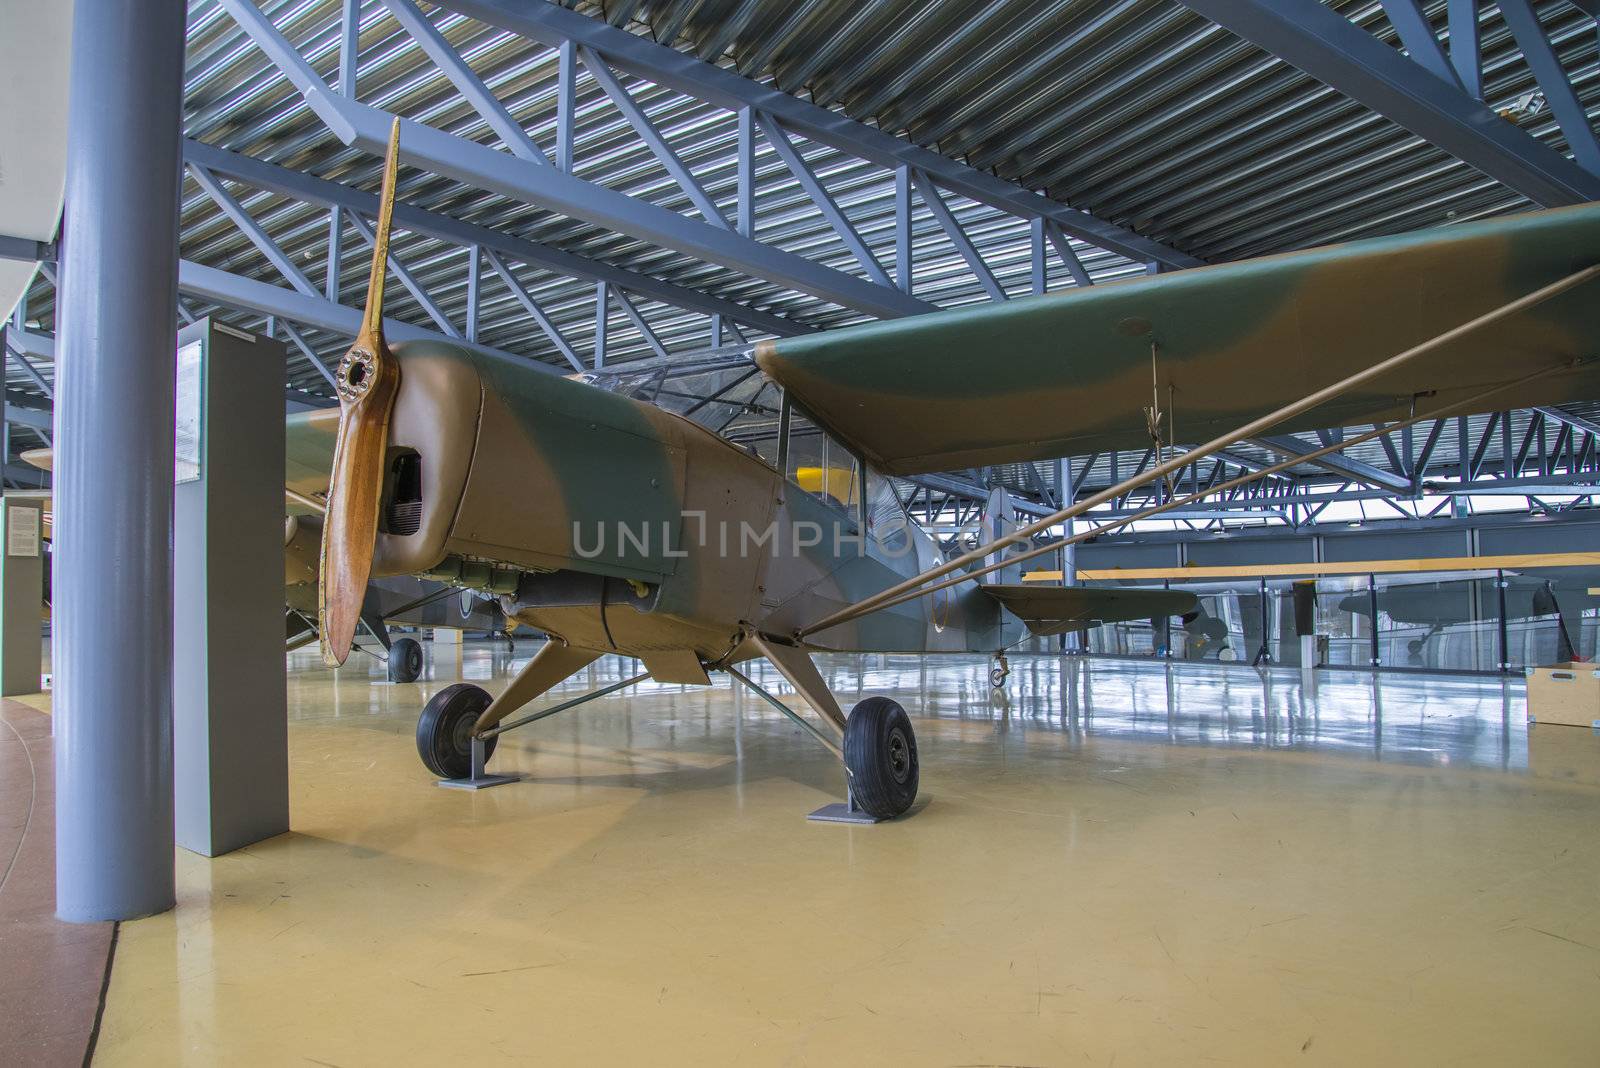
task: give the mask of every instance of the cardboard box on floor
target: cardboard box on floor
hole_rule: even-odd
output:
[[[1527,669],[1527,694],[1529,719],[1541,724],[1557,724],[1584,727],[1600,727],[1600,671],[1591,663],[1565,663]]]

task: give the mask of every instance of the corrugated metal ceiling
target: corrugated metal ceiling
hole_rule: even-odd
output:
[[[735,69],[1022,184],[1208,260],[1226,260],[1525,208],[1526,201],[1369,110],[1170,0],[798,0],[655,0],[583,3],[576,8],[618,24],[641,20],[656,39]],[[1594,19],[1563,0],[1538,4],[1543,24],[1591,114],[1600,106]],[[1537,86],[1497,9],[1485,4],[1481,28],[1486,101],[1499,110]],[[1330,5],[1386,42],[1397,38],[1378,2],[1335,0]],[[1522,121],[1528,132],[1558,149],[1565,145],[1547,109]],[[1446,3],[1424,5],[1443,37]]]
[[[1523,198],[1333,90],[1169,0],[578,0],[574,9],[802,96],[1210,261],[1226,260],[1524,209]],[[368,191],[377,187],[378,161],[339,142],[214,0],[191,0],[185,125],[188,137]],[[400,194],[405,202],[826,328],[858,321],[861,315],[789,289],[425,173],[405,169]],[[485,144],[498,143],[488,127],[382,6],[363,3],[358,92],[360,99]],[[432,21],[540,145],[553,154],[557,65],[552,49],[424,4]],[[687,215],[694,209],[591,78],[580,75],[574,156],[580,176]],[[735,211],[734,115],[627,77],[624,82],[727,215]],[[757,237],[844,270],[856,270],[853,258],[764,143],[757,157]],[[881,260],[894,260],[893,183],[889,171],[812,142],[801,142],[806,157]],[[181,248],[189,259],[281,286],[285,280],[191,180],[185,183]],[[318,288],[326,283],[327,212],[290,199],[224,183]],[[952,197],[950,205],[1009,294],[1029,292],[1027,224],[990,207]],[[987,297],[926,208],[914,214],[917,296],[947,307]],[[457,247],[409,232],[398,236],[395,252],[457,330],[465,326],[467,254]],[[261,8],[319,73],[332,80],[338,64],[340,0],[261,0]],[[1600,109],[1595,23],[1564,0],[1539,4],[1545,28],[1590,114]],[[480,342],[557,364],[559,353],[503,285],[484,270]],[[593,284],[519,266],[515,274],[582,354],[593,345]],[[1486,5],[1482,26],[1486,99],[1506,108],[1535,85],[1496,9]],[[639,300],[640,309],[669,350],[704,346],[706,317]],[[366,248],[346,225],[340,298],[356,305],[364,288]],[[608,350],[614,363],[652,352],[620,310],[612,310]],[[1092,275],[1099,281],[1139,272],[1142,265],[1075,243]],[[1330,4],[1386,41],[1395,37],[1378,3],[1334,1]],[[1519,120],[1530,133],[1559,150],[1565,146],[1547,108]],[[398,318],[433,326],[422,306],[396,283],[390,308]],[[32,293],[29,316],[50,329],[54,294],[42,281]],[[289,385],[326,394],[323,379],[304,361],[291,362]],[[304,331],[325,358],[343,349],[342,338]],[[37,392],[31,380],[11,366],[7,386],[21,396]],[[223,310],[221,317],[259,330],[261,321]],[[1442,31],[1445,0],[1425,5]],[[1058,267],[1051,286],[1071,284]]]

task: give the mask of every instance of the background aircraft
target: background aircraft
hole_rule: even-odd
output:
[[[1461,579],[1424,582],[1406,582],[1387,585],[1377,591],[1377,611],[1394,623],[1424,627],[1423,634],[1407,642],[1412,663],[1422,664],[1427,643],[1450,627],[1493,621],[1500,611],[1498,596],[1490,604],[1474,605],[1473,583]],[[1591,593],[1586,581],[1506,572],[1504,596],[1505,618],[1512,622],[1551,617],[1555,623],[1555,648],[1551,656],[1558,662],[1572,662],[1576,657],[1584,611],[1600,607],[1600,598]],[[1363,591],[1340,599],[1338,609],[1372,619],[1372,600]]]
[[[388,625],[440,627],[505,635],[509,643],[515,623],[508,623],[494,598],[403,575],[371,581],[363,599],[360,626],[384,651],[372,654],[385,660],[389,681],[407,683],[420,679],[424,667],[422,647],[414,638],[390,636]],[[305,498],[290,486],[284,538],[286,652],[317,640],[317,575],[322,523],[314,498]],[[290,463],[286,478],[303,487],[308,481],[325,490],[327,478],[325,461],[321,475],[308,477],[302,464]],[[53,450],[42,448],[24,451],[21,459],[45,471],[52,470]],[[296,428],[315,412],[290,416],[286,434],[289,441],[304,441],[307,432]],[[47,547],[50,541],[52,495],[47,491],[25,492],[44,501]],[[49,619],[52,556],[48,550],[44,556],[45,574],[44,614]]]

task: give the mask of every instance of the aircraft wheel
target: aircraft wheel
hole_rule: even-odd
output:
[[[991,686],[996,689],[1004,688],[1009,672],[999,667],[991,669],[990,678]]]
[[[844,734],[844,761],[851,775],[851,794],[857,806],[871,815],[883,819],[895,817],[907,811],[915,800],[919,782],[918,752],[912,724],[904,709],[895,701],[882,697],[870,697],[856,704],[848,717]]]
[[[459,682],[440,691],[427,703],[420,716],[416,731],[417,748],[423,762],[431,772],[445,779],[467,778],[471,773],[471,730],[479,715],[492,701],[491,695],[480,687]],[[493,755],[498,739],[497,735],[486,740],[485,762]]]
[[[393,641],[388,654],[388,673],[389,681],[397,683],[411,683],[420,678],[423,671],[423,652],[419,642],[409,637],[403,637]]]

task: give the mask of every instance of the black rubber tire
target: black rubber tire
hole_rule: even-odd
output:
[[[850,789],[857,807],[880,819],[892,818],[906,812],[915,801],[919,783],[919,765],[915,735],[908,715],[896,701],[882,697],[870,697],[855,705],[848,717],[844,734],[844,760],[850,775]]]
[[[399,683],[409,683],[417,681],[422,675],[424,663],[422,647],[417,640],[407,637],[402,637],[393,641],[388,652],[388,677],[390,682]]]
[[[1009,671],[998,668],[992,668],[990,674],[991,687],[995,689],[1000,689],[1004,687],[1008,677]]]
[[[422,761],[431,772],[444,779],[467,778],[471,773],[471,729],[480,714],[492,701],[491,695],[480,687],[459,682],[439,691],[425,706],[419,718],[416,731],[417,748]],[[498,740],[498,736],[489,738],[486,744],[485,763],[493,755]]]

